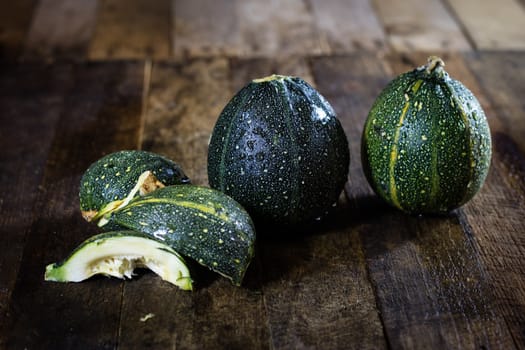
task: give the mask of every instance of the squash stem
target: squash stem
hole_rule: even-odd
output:
[[[255,83],[259,83],[271,81],[276,80],[283,80],[289,78],[289,77],[284,75],[272,74],[272,75],[257,79],[253,79],[254,84]]]
[[[166,187],[163,183],[158,180],[152,172],[148,170],[142,173],[133,189],[130,192],[124,199],[111,202],[98,212],[91,220],[98,220],[98,226],[101,227],[107,224],[109,215],[113,212],[120,209],[129,204],[130,201],[134,198],[137,193],[141,196],[148,194],[159,188]]]
[[[442,76],[443,74],[444,69],[443,68],[445,65],[444,61],[439,57],[437,56],[430,56],[427,60],[427,65],[425,66],[425,70],[427,74]]]

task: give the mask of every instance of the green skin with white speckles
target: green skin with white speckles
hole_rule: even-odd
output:
[[[483,110],[475,96],[463,85],[449,76],[443,69],[443,62],[437,57],[430,64],[398,76],[381,92],[370,111],[364,128],[362,140],[362,163],[367,178],[374,191],[389,204],[409,213],[445,213],[469,201],[480,189],[487,175],[491,156],[491,140],[489,127]]]
[[[135,186],[141,174],[146,171],[150,170],[158,180],[166,186],[178,184],[189,183],[188,179],[178,164],[162,156],[150,152],[135,150],[125,150],[109,154],[100,159],[92,164],[84,174],[81,180],[79,197],[80,199],[80,209],[83,211],[98,211],[108,204],[115,201],[124,199]]]
[[[208,160],[208,174],[210,186],[226,193],[243,205],[257,222],[291,226],[306,224],[324,215],[337,200],[347,179],[350,158],[346,135],[331,106],[316,90],[300,78],[274,75],[266,78],[254,80],[238,92],[222,111],[214,128],[209,147]]]
[[[241,205],[223,193],[216,190],[204,187],[191,185],[176,185],[162,188],[144,196],[135,198],[126,206],[114,212],[109,220],[108,227],[119,226],[128,229],[145,233],[165,242],[178,252],[195,260],[199,263],[228,278],[236,285],[240,285],[244,275],[254,254],[255,232],[251,218]]]

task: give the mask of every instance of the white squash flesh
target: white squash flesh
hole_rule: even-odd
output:
[[[79,282],[89,278],[94,275],[99,274],[120,278],[132,278],[134,268],[148,268],[165,280],[185,290],[192,290],[192,283],[189,271],[182,257],[168,245],[136,232],[130,231],[122,231],[118,232],[110,232],[97,235],[87,240],[74,250],[70,256],[60,263],[51,264],[46,267],[45,280],[61,282]]]

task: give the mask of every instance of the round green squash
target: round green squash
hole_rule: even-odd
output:
[[[124,150],[106,155],[89,166],[81,179],[79,195],[81,213],[87,221],[99,221],[116,209],[123,206],[137,195],[143,195],[161,187],[179,184],[186,184],[191,182],[178,164],[158,154],[137,150]]]
[[[276,224],[291,226],[305,224],[323,216],[337,200],[347,179],[350,156],[346,135],[331,106],[314,88],[298,77],[273,75],[265,78],[253,80],[235,95],[220,114],[213,131],[209,146],[208,161],[208,173],[210,186],[226,193],[243,205],[257,223]]]
[[[491,140],[489,127],[483,110],[475,96],[460,82],[451,78],[444,70],[444,62],[439,58],[432,55],[426,65],[401,75],[394,79],[380,94],[373,105],[366,121],[362,137],[362,162],[365,174],[371,186],[377,194],[389,204],[406,212],[415,214],[430,213],[445,213],[469,201],[481,187],[487,175],[491,156]]]

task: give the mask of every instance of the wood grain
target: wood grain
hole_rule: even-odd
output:
[[[412,0],[407,1],[403,0],[390,1],[386,2],[384,1],[374,0],[373,3],[378,15],[384,26],[388,41],[393,50],[400,52],[406,52],[416,50],[426,51],[439,50],[470,50],[470,45],[467,39],[463,34],[460,27],[452,17],[440,0],[430,0],[426,1]]]
[[[523,204],[525,200],[523,181],[525,174],[525,159],[518,146],[509,136],[508,122],[502,112],[506,108],[504,103],[514,106],[522,102],[518,99],[510,100],[496,88],[505,86],[507,81],[513,82],[515,88],[521,84],[519,68],[509,72],[505,72],[507,65],[495,64],[501,62],[513,62],[510,67],[519,67],[519,55],[508,53],[492,53],[479,55],[446,55],[447,70],[452,77],[462,82],[471,89],[478,98],[485,110],[491,128],[493,140],[493,154],[491,167],[485,185],[473,199],[458,212],[459,218],[465,231],[472,236],[474,246],[479,252],[480,259],[488,276],[494,298],[494,306],[497,313],[503,317],[517,346],[522,347],[525,343],[525,338],[522,333],[524,326],[523,312],[524,298],[521,287],[525,282],[516,271],[523,271],[523,264],[518,263],[515,257],[520,255],[524,248],[520,236],[525,230],[523,226]],[[394,71],[399,72],[409,69],[402,59],[393,63]],[[511,120],[516,121],[517,116],[513,115]],[[501,260],[505,261],[505,267],[501,264]],[[515,122],[510,125],[519,127]]]
[[[499,346],[510,347],[514,345],[504,321],[498,311],[490,290],[490,281],[481,261],[479,252],[464,231],[455,216],[438,218],[413,218],[378,203],[377,198],[370,194],[366,181],[362,175],[355,176],[351,173],[351,186],[347,187],[347,193],[358,218],[363,217],[365,221],[356,223],[364,248],[367,267],[381,313],[381,318],[389,345],[393,348],[447,348],[461,346],[469,348]],[[333,98],[337,110],[349,111],[347,123],[354,125],[363,125],[370,106],[381,88],[381,82],[390,70],[372,56],[357,55],[343,58],[333,58],[318,62],[328,82],[339,79],[344,88],[342,92],[333,91],[342,97]],[[351,147],[352,155],[356,155],[359,145],[359,139],[352,138]],[[356,70],[345,74],[341,73],[346,66],[352,66]]]
[[[119,344],[124,347],[181,348],[207,349],[211,348],[268,349],[269,336],[267,327],[260,326],[266,324],[266,316],[257,267],[257,263],[253,262],[244,281],[244,287],[239,288],[203,267],[198,268],[192,264],[192,275],[195,281],[194,293],[181,291],[150,275],[146,276],[136,283],[125,284],[121,328],[119,332]],[[197,59],[184,64],[160,63],[153,66],[144,131],[143,148],[175,159],[183,168],[194,184],[207,185],[207,147],[209,136],[220,111],[230,97],[229,67],[226,60]],[[156,316],[148,321],[140,322],[140,318],[150,313]]]
[[[95,31],[89,48],[88,59],[138,59],[153,58],[158,59],[170,57],[171,52],[170,38],[171,20],[171,2],[167,0],[150,1],[146,0],[101,0]]]
[[[29,28],[34,8],[37,2],[36,0],[22,0],[18,1],[10,1],[2,4],[2,9],[0,12],[0,61],[14,61],[18,59],[23,47],[26,34]]]
[[[349,207],[344,203],[340,203],[338,214],[330,218],[338,222],[329,227],[317,227],[318,232],[310,234],[287,232],[288,237],[280,237],[274,240],[260,239],[260,253],[263,269],[263,291],[268,314],[273,347],[277,349],[299,348],[346,349],[378,349],[387,348],[372,288],[367,275],[360,236],[348,222],[344,223],[350,212]]]
[[[373,54],[351,54],[353,55],[321,59],[314,59],[312,65],[320,90],[333,106],[346,133],[349,143],[351,156],[349,178],[345,189],[352,192],[350,200],[352,208],[356,210],[362,204],[365,208],[369,205],[380,204],[376,199],[366,181],[361,164],[361,137],[365,119],[376,97],[384,87],[388,84],[390,75],[385,64]],[[363,91],[363,84],[367,86],[368,90]],[[352,66],[357,63],[357,67]],[[358,83],[362,79],[363,83]],[[338,69],[342,70],[336,73]]]
[[[98,2],[95,0],[41,0],[36,8],[25,43],[23,58],[25,60],[79,59],[85,59],[89,43],[95,26],[97,13],[97,6]]]
[[[525,157],[520,153],[516,146],[505,134],[495,131],[493,135],[493,150],[494,154],[490,170],[484,187],[474,199],[464,207],[464,225],[474,236],[482,254],[483,262],[492,279],[492,287],[496,300],[496,304],[507,324],[518,348],[523,348],[525,344],[525,336],[523,332],[525,328],[525,268],[523,262],[523,252],[525,248],[523,237],[525,230],[524,218],[525,190],[524,182],[525,176]]]
[[[475,233],[476,241],[484,253],[485,265],[493,277],[495,292],[498,304],[512,333],[518,347],[525,347],[525,265],[523,261],[525,222],[525,154],[524,131],[522,119],[525,107],[521,98],[506,95],[498,87],[511,94],[515,91],[523,91],[523,54],[513,53],[498,53],[494,52],[477,56],[467,55],[466,60],[478,78],[484,90],[490,93],[490,101],[493,107],[489,115],[493,140],[493,155],[491,168],[484,189],[464,208],[465,219],[471,231]]]
[[[140,122],[140,98],[142,90],[142,65],[133,63],[112,63],[106,64],[88,64],[77,67],[71,72],[73,81],[70,90],[63,96],[64,102],[45,167],[40,191],[35,200],[34,218],[28,231],[17,281],[12,296],[7,320],[10,330],[6,348],[107,348],[115,346],[120,314],[122,283],[112,279],[96,278],[81,284],[63,284],[44,281],[43,276],[46,264],[65,258],[70,251],[84,239],[96,232],[95,226],[87,223],[81,218],[78,207],[78,185],[82,174],[90,163],[106,153],[124,148],[136,148]]]
[[[358,234],[345,220],[348,214],[348,205],[344,200],[331,220],[310,232],[284,232],[278,237],[271,233],[272,229],[262,228],[259,235],[259,251],[263,280],[262,288],[268,315],[272,346],[277,349],[297,348],[320,348],[327,349],[348,348],[371,349],[385,348],[385,344],[372,289],[367,277],[361,243]],[[236,73],[233,78],[234,88],[239,89],[256,76],[265,76],[275,72],[276,66],[282,69],[283,74],[299,75],[315,86],[316,82],[306,60],[247,59],[233,61],[232,68]]]
[[[477,55],[471,54],[466,56],[466,64],[480,81],[483,89],[490,98],[491,105],[494,111],[494,115],[489,115],[489,122],[500,123],[502,129],[498,130],[505,133],[518,147],[523,156],[525,153],[525,123],[523,123],[523,117],[525,114],[525,102],[521,97],[519,92],[525,91],[525,69],[524,54],[520,52],[509,52],[505,53],[493,52],[488,52]]]
[[[477,49],[496,50],[521,50],[525,49],[525,37],[523,28],[525,21],[525,7],[516,0],[503,0],[496,2],[488,0],[477,1],[471,0],[446,0],[468,32],[468,34],[472,39]]]
[[[317,54],[322,53],[312,15],[304,2],[299,0],[288,1],[280,0],[273,0],[262,2],[256,0],[240,1],[226,1],[197,0],[191,2],[175,1],[174,37],[175,57],[198,57],[218,55],[252,57],[264,57],[285,56],[301,54]]]
[[[485,271],[477,249],[463,231],[457,218],[401,218],[394,213],[385,215],[380,225],[369,225],[363,232],[368,238],[365,244],[371,276],[375,281],[385,327],[389,342],[393,348],[453,348],[457,347],[474,348],[513,348],[514,344],[505,322],[494,302],[493,292],[490,288],[490,279]],[[385,232],[384,226],[395,228]]]
[[[334,275],[329,279],[345,286],[346,290],[355,292],[349,294],[349,301],[354,303],[356,318],[346,321],[349,325],[348,329],[356,333],[352,336],[359,341],[339,344],[340,348],[365,348],[374,349],[389,348],[389,340],[385,335],[385,329],[382,318],[380,307],[373,282],[370,278],[370,273],[365,253],[365,239],[360,231],[363,223],[375,217],[373,211],[376,205],[382,206],[371,194],[361,169],[359,160],[362,123],[355,122],[364,116],[364,111],[372,101],[375,95],[387,82],[385,78],[377,74],[377,70],[381,70],[382,64],[372,55],[351,55],[352,59],[347,56],[337,58],[323,57],[312,60],[312,70],[319,90],[328,101],[332,104],[345,131],[349,142],[351,158],[349,178],[346,187],[346,191],[353,191],[353,196],[347,196],[347,202],[341,209],[337,225],[341,227],[338,234],[353,240],[353,244],[348,248],[342,241],[336,243],[340,248],[347,247],[345,254],[341,251],[341,255],[354,260],[345,264],[350,268],[346,271],[356,275],[350,280],[344,280],[345,273],[341,273],[341,277]],[[360,94],[361,88],[354,79],[350,79],[351,71],[359,76],[370,90],[368,95]],[[338,71],[343,67],[356,67],[350,70]],[[330,251],[339,252],[338,248],[331,247]],[[366,326],[359,330],[359,324]]]
[[[269,0],[263,2],[256,0],[237,1],[237,8],[239,19],[239,31],[248,56],[262,56],[269,57],[299,55],[313,55],[323,53],[315,26],[312,14],[304,1],[296,0]]]
[[[40,191],[39,186],[55,129],[63,107],[63,95],[71,84],[70,74],[72,69],[71,65],[47,67],[40,65],[3,65],[0,69],[0,123],[2,127],[0,131],[0,199],[0,244],[3,248],[3,252],[0,256],[0,334],[0,347],[5,348],[8,307],[19,269],[27,234],[34,216],[35,201]]]
[[[147,102],[147,109],[142,148],[163,154],[180,163],[183,168],[194,184],[207,185],[207,144],[216,120],[224,107],[232,96],[229,80],[228,60],[224,59],[198,59],[177,64],[164,63],[154,64],[152,71],[151,87]]]
[[[229,281],[207,271],[194,267],[191,275],[196,280],[194,292],[181,291],[150,273],[133,282],[125,284],[122,312],[118,342],[122,348],[173,348],[210,349],[214,348],[229,349],[267,349],[269,338],[262,295],[254,274],[246,276],[244,287],[235,287]],[[152,315],[150,319],[144,320],[146,315]]]
[[[382,26],[369,0],[310,0],[317,31],[320,38],[320,44],[324,52],[332,54],[340,54],[362,50],[381,50],[385,48],[386,42],[385,34]]]
[[[173,0],[174,13],[173,28],[173,44],[175,57],[201,57],[219,55],[236,55],[243,54],[245,50],[242,43],[241,39],[237,14],[237,1],[229,0],[204,0],[182,1]]]

